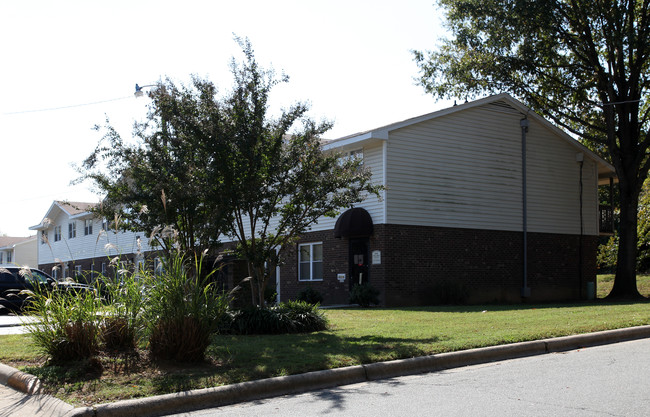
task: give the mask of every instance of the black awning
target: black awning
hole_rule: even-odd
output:
[[[334,235],[336,238],[349,237],[367,237],[372,235],[374,230],[372,219],[368,212],[362,208],[352,208],[341,214],[336,223],[334,231]]]

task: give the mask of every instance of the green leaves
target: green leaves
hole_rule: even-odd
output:
[[[582,140],[586,145],[610,161],[615,168],[619,183],[622,216],[621,243],[624,247],[619,253],[618,262],[630,290],[634,292],[634,253],[636,246],[636,209],[639,193],[650,169],[650,111],[648,105],[650,101],[650,4],[644,0],[439,0],[446,13],[447,23],[453,35],[438,51],[413,53],[420,70],[419,83],[430,93],[443,97],[464,97],[487,93],[508,92],[521,99],[533,110],[547,117]]]

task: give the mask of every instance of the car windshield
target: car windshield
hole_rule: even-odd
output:
[[[31,270],[29,274],[25,274],[25,278],[35,283],[42,284],[47,284],[48,280],[48,277],[39,271],[33,270]]]

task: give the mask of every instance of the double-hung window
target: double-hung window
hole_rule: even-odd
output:
[[[61,234],[61,226],[59,225],[60,226],[55,226],[54,231],[54,240],[55,242],[60,241],[62,237]]]
[[[71,239],[76,237],[76,221],[75,223],[74,221],[69,223],[69,237],[67,238]]]
[[[91,219],[86,219],[84,222],[84,235],[92,235],[93,233],[93,220]]]
[[[323,279],[323,245],[321,241],[316,243],[300,244],[298,248],[299,250],[299,281],[318,281]]]

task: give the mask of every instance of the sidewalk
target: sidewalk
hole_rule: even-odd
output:
[[[25,322],[33,322],[37,319],[32,316],[27,316],[5,315],[0,315],[0,327],[10,327],[21,326],[25,324]]]
[[[61,417],[157,416],[216,407],[224,405],[357,383],[406,375],[437,371],[452,368],[575,349],[650,337],[650,325],[630,328],[488,347],[385,362],[361,365],[260,380],[212,388],[183,392],[77,408],[46,395],[31,395],[27,392],[38,392],[39,381],[34,377],[0,363],[0,417],[10,416]]]

